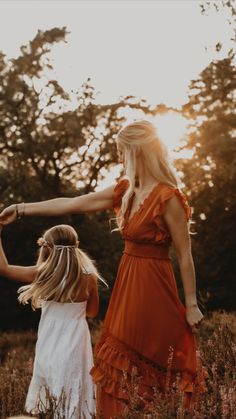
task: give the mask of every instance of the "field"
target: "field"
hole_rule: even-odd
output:
[[[129,389],[130,399],[130,408],[122,417],[129,419],[169,419],[173,418],[214,419],[236,419],[236,314],[214,312],[203,320],[197,336],[204,365],[208,368],[209,377],[207,384],[207,392],[199,397],[191,413],[184,412],[182,394],[169,389],[167,398],[163,399],[157,394],[153,406],[152,413],[146,414],[140,412],[139,405],[135,392],[135,382],[131,384]],[[24,413],[24,404],[32,370],[36,333],[32,331],[28,332],[17,332],[12,331],[0,333],[0,355],[1,359],[0,374],[0,418],[3,419],[7,417]],[[93,344],[96,340],[100,328],[92,325]],[[42,416],[48,419],[57,417],[52,413]],[[58,417],[58,419],[67,419],[66,415],[64,418]]]

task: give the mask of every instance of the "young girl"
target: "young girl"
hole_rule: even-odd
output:
[[[39,324],[33,373],[26,401],[26,411],[37,415],[49,408],[48,396],[52,397],[57,410],[54,417],[73,418],[91,418],[95,412],[95,406],[94,387],[89,372],[93,364],[93,359],[91,343],[86,317],[95,317],[98,311],[98,300],[97,277],[101,279],[93,263],[85,253],[78,248],[78,237],[76,232],[70,225],[58,225],[49,229],[38,241],[40,248],[39,256],[36,266],[25,267],[9,265],[1,243],[0,248],[0,275],[6,276],[7,278],[30,283],[29,285],[23,286],[19,289],[19,301],[26,305],[30,300],[33,309],[41,307],[42,311],[41,319]]]

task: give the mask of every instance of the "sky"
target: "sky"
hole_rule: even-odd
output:
[[[214,46],[220,39],[226,45],[230,37],[230,28],[223,13],[202,16],[200,12],[200,1],[195,0],[149,1],[125,0],[89,1],[61,1],[57,0],[25,1],[1,0],[0,5],[0,50],[10,57],[19,55],[19,47],[33,38],[38,29],[47,30],[53,27],[66,26],[70,32],[66,43],[61,43],[53,48],[53,59],[57,77],[66,89],[76,89],[89,76],[99,93],[100,101],[106,103],[117,100],[120,96],[129,94],[144,98],[154,104],[162,102],[170,106],[180,107],[187,99],[189,80],[196,78],[199,73],[214,57]]]
[[[120,96],[132,95],[145,99],[151,104],[163,103],[178,108],[187,101],[190,80],[195,79],[213,58],[219,58],[213,48],[220,40],[224,46],[220,54],[223,56],[229,49],[232,28],[227,24],[227,15],[222,12],[218,13],[212,12],[204,17],[200,11],[201,1],[195,0],[142,0],[96,1],[24,0],[0,0],[0,48],[9,58],[18,56],[20,46],[33,39],[38,29],[47,30],[56,27],[66,26],[69,32],[66,43],[60,43],[53,48],[51,56],[56,78],[66,90],[76,90],[89,76],[98,93],[97,100],[101,103],[109,103],[117,101]],[[186,120],[174,114],[169,114],[156,120],[159,134],[171,152],[175,149],[186,134]],[[127,115],[128,121],[137,116],[132,113]]]

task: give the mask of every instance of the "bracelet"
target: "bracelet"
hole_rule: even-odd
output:
[[[21,204],[15,204],[16,217],[17,219],[21,219],[24,215],[25,211],[25,204],[24,202],[22,203],[23,207],[21,212],[19,206]]]
[[[194,307],[198,307],[198,304],[196,303],[195,303],[188,305],[187,303],[186,306],[188,308]]]
[[[22,203],[23,207],[21,214],[21,216],[22,218],[25,214],[25,203],[24,202]]]
[[[18,204],[15,204],[16,218],[19,219],[20,217],[19,218]]]

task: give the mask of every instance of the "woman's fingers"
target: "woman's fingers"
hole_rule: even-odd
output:
[[[193,333],[197,333],[198,327],[199,327],[201,322],[203,318],[203,315],[199,320],[192,323],[191,325],[192,331]]]
[[[196,326],[192,326],[192,331],[195,335],[197,333],[197,329]]]
[[[189,323],[192,329],[193,333],[197,333],[197,331],[201,323],[201,320],[203,319],[196,321]]]
[[[201,321],[203,319],[203,315],[200,310],[199,308],[194,306],[195,307],[187,307],[186,310],[186,319],[188,323],[191,327],[197,326]]]
[[[203,318],[203,317],[202,313],[201,315],[191,315],[187,316],[187,323],[193,328],[199,326]]]
[[[12,205],[3,210],[0,214],[0,223],[4,225],[8,224],[12,222],[16,219],[16,212],[15,207],[16,206]]]
[[[198,328],[201,322],[202,318],[197,320],[195,319],[196,320],[191,319],[191,321],[189,318],[188,322],[192,329],[193,334],[194,333],[197,333]]]

